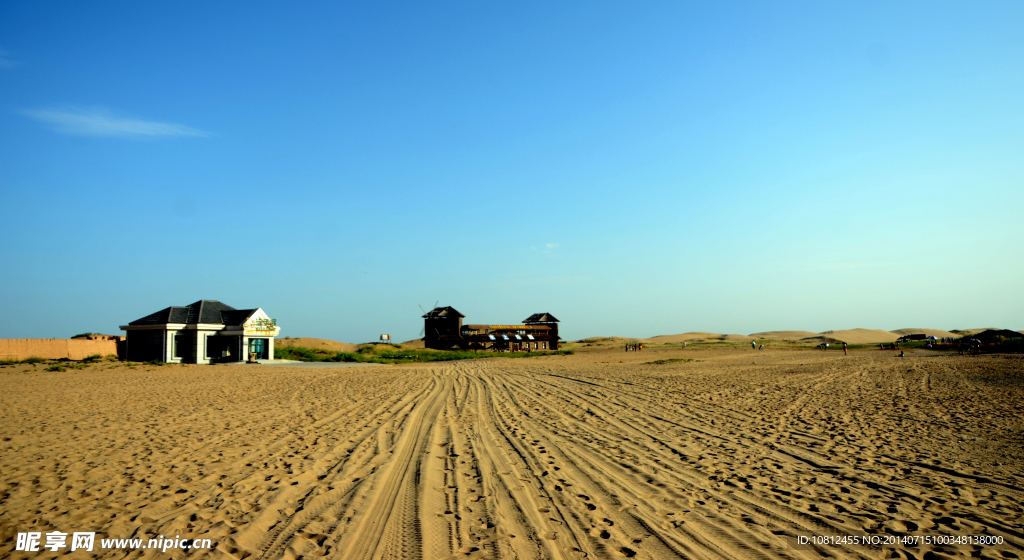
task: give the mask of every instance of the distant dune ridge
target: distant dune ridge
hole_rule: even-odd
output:
[[[914,334],[924,334],[941,338],[948,337],[958,338],[965,335],[972,335],[987,330],[982,328],[974,329],[960,329],[956,332],[940,329],[918,328],[904,328],[891,331],[877,329],[856,328],[840,330],[828,331],[818,333],[799,330],[790,330],[759,332],[748,335],[711,333],[698,331],[672,335],[659,335],[642,340],[652,343],[677,343],[698,340],[724,340],[733,342],[757,340],[781,340],[815,342],[831,339],[850,344],[868,344],[893,342],[902,336]]]
[[[750,336],[735,334],[723,334],[703,332],[691,332],[675,335],[661,335],[645,339],[650,342],[663,343],[675,343],[694,340],[711,340],[709,339],[732,341],[747,341],[752,340]]]
[[[826,331],[820,334],[825,336],[851,344],[879,343],[886,342],[893,342],[901,336],[889,331],[873,329],[856,328],[852,329],[831,331]]]
[[[807,331],[773,331],[754,333],[750,335],[753,338],[796,340],[812,337],[817,337],[821,333],[815,333]]]
[[[276,348],[291,347],[301,347],[326,350],[334,352],[354,352],[358,350],[358,345],[317,338],[300,337],[298,338],[281,338],[275,339],[274,343]]]
[[[958,329],[959,336],[971,336],[983,332],[987,330],[999,330],[1001,327],[988,327],[986,328]]]
[[[914,334],[925,334],[941,338],[948,337],[958,338],[962,336],[976,334],[991,328],[960,329],[956,332],[938,329],[918,328],[902,328],[891,331],[861,328],[827,331],[819,333],[800,330],[784,330],[753,333],[749,335],[716,333],[697,331],[668,335],[659,335],[647,338],[612,336],[591,336],[581,340],[596,340],[606,344],[633,342],[638,341],[648,343],[670,344],[695,341],[708,341],[747,342],[758,340],[782,340],[815,343],[831,340],[853,344],[872,344],[893,342],[902,336]],[[357,350],[357,345],[315,338],[276,339],[275,344],[279,347],[295,346],[352,352]],[[415,339],[400,344],[408,348],[424,348],[423,339]]]
[[[935,336],[940,338],[949,337],[953,337],[955,338],[959,336],[955,333],[948,331],[936,329],[918,328],[905,328],[893,330],[892,332],[901,336],[917,334],[923,334],[931,336]]]

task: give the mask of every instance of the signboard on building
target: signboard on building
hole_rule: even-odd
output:
[[[276,336],[278,331],[276,323],[276,319],[253,318],[244,325],[244,331],[246,335],[257,335]]]

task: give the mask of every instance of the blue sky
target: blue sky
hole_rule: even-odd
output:
[[[282,335],[366,342],[385,332],[402,341],[419,335],[419,306],[454,305],[472,322],[515,323],[538,311],[559,316],[566,339],[597,335],[648,336],[697,330],[738,333],[787,329],[1024,327],[1024,103],[1024,3],[786,3],[406,3],[350,5],[199,2],[185,4],[4,2],[0,12],[0,338],[66,337],[84,331],[118,333],[117,326],[167,306],[214,298],[239,308],[261,306],[283,326]]]

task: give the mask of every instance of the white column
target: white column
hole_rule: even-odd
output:
[[[207,338],[210,333],[202,331],[197,331],[197,356],[196,354],[198,364],[208,364],[209,362],[206,356]]]
[[[164,356],[162,360],[166,363],[171,363],[173,360],[173,347],[175,331],[167,330],[165,331],[164,352]]]
[[[269,347],[268,352],[268,359],[273,361],[274,357],[274,343],[275,339],[271,336],[268,340]]]

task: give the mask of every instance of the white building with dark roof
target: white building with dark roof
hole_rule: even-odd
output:
[[[198,363],[202,364],[244,361],[253,356],[257,359],[274,359],[274,338],[281,333],[277,324],[261,308],[238,310],[215,300],[201,300],[185,307],[172,306],[121,326],[120,329],[126,331],[126,358],[130,361],[150,361],[157,360],[169,363]]]

